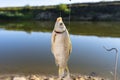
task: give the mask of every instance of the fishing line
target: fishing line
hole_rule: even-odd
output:
[[[71,17],[71,3],[67,6],[69,6],[69,18],[68,18],[69,30],[70,30]],[[62,11],[60,9],[60,14],[59,14],[61,18],[62,16]],[[72,1],[70,0],[69,0],[70,2]]]
[[[71,4],[69,4],[69,26],[70,26],[71,14]],[[70,2],[72,1],[70,0],[69,0]]]
[[[117,48],[115,48],[107,49],[107,48],[103,46],[103,48],[107,50],[108,51],[110,51],[115,50],[116,52],[115,64],[114,71],[114,80],[117,80],[117,73],[118,61],[118,52]]]
[[[60,9],[60,17],[62,17],[62,14]]]
[[[71,21],[71,3],[68,4],[69,9],[69,13],[68,20],[68,30],[69,32],[70,28],[71,23],[70,25]],[[70,2],[72,1],[70,0],[69,0]]]

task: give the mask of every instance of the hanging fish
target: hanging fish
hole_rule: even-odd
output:
[[[69,34],[67,29],[65,25],[62,20],[62,17],[58,17],[55,24],[52,34],[51,42],[52,44],[51,43],[52,47],[51,45],[51,50],[54,56],[56,64],[59,68],[59,69],[58,73],[60,78],[64,77],[67,72],[67,75],[69,75],[69,70],[67,64],[70,54],[72,50],[72,46]]]

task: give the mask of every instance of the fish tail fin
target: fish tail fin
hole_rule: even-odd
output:
[[[59,69],[58,73],[60,78],[62,78],[66,76],[70,76],[70,74],[68,66],[64,67],[59,67]]]
[[[65,73],[65,68],[63,67],[59,67],[59,72],[58,70],[59,78],[63,78]]]

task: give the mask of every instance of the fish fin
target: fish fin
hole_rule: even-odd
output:
[[[55,43],[56,36],[55,32],[52,32],[52,41],[51,39],[53,45],[54,41]]]
[[[72,51],[72,45],[70,41],[69,50],[69,56]]]
[[[56,66],[59,66],[58,62],[55,58],[55,62]]]
[[[53,54],[53,45],[55,41],[56,37],[56,35],[54,31],[52,32],[51,43],[51,50]]]
[[[56,35],[55,33],[53,40],[53,44],[54,43],[56,39]]]

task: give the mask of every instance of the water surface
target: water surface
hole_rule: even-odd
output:
[[[51,74],[57,74],[57,68],[54,62],[54,58],[51,52],[51,33],[55,22],[10,22],[0,23],[0,72],[3,73],[23,73],[27,74],[30,73]],[[69,64],[70,72],[75,74],[79,73],[81,74],[85,74],[89,75],[91,72],[95,72],[97,76],[101,76],[108,77],[112,79],[114,71],[115,57],[115,53],[114,51],[108,52],[102,47],[104,46],[107,48],[117,48],[119,51],[119,55],[120,57],[120,23],[118,22],[71,22],[71,26],[68,26],[68,23],[64,23],[67,25],[68,30],[69,30],[73,48],[68,64]],[[118,67],[118,78],[120,78],[120,63],[120,59],[119,57]]]

